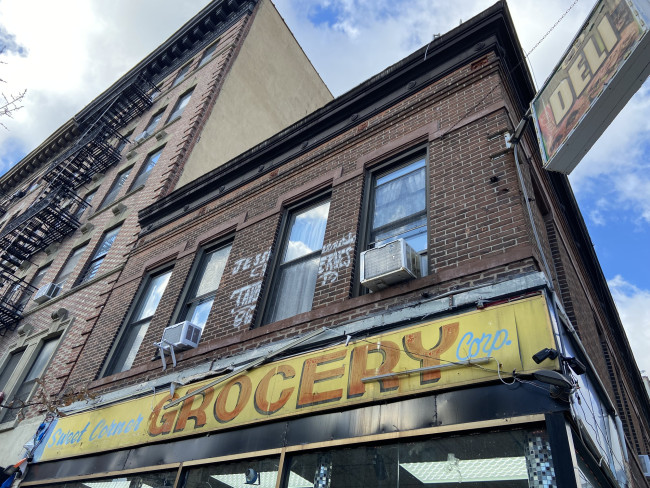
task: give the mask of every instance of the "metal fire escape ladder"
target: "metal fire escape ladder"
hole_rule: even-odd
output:
[[[86,127],[71,146],[53,160],[43,176],[47,184],[38,199],[26,210],[7,224],[0,234],[0,335],[12,330],[20,319],[24,308],[35,289],[23,280],[16,278],[16,272],[23,262],[52,243],[61,241],[65,236],[75,231],[81,224],[76,216],[87,204],[78,194],[78,189],[90,181],[95,174],[102,173],[121,160],[120,154],[112,144],[115,140],[124,141],[118,130],[146,111],[153,104],[150,94],[156,87],[149,81],[139,76],[110,102],[105,110]],[[5,213],[13,198],[0,198],[0,215]]]

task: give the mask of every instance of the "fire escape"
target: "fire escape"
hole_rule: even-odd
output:
[[[120,154],[115,148],[116,143],[124,140],[118,130],[143,113],[152,105],[151,93],[156,89],[150,81],[140,76],[122,90],[104,111],[83,127],[79,127],[81,134],[71,146],[52,161],[42,178],[46,184],[38,198],[30,207],[7,223],[0,233],[0,336],[14,328],[22,316],[22,311],[32,295],[36,290],[25,281],[16,277],[16,272],[23,262],[76,230],[80,225],[77,215],[87,205],[78,193],[79,188],[91,181],[93,175],[104,172],[120,160]],[[0,196],[0,216],[5,214],[13,196]]]

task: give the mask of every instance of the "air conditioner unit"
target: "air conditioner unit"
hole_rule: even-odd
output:
[[[650,477],[650,456],[648,455],[639,455],[639,459],[642,470],[645,477]]]
[[[177,364],[175,353],[176,350],[182,350],[197,347],[201,337],[202,329],[196,325],[188,321],[184,321],[179,323],[169,326],[164,329],[162,338],[160,342],[154,344],[159,350],[164,372],[166,369],[165,351],[169,351],[172,358],[172,363],[175,368]]]
[[[196,325],[188,321],[184,321],[174,325],[166,327],[163,332],[163,335],[161,341],[164,349],[169,350],[171,344],[175,350],[180,350],[194,348],[198,346],[201,337],[202,329]]]
[[[39,304],[41,304],[57,296],[61,289],[61,285],[54,283],[49,283],[39,288],[35,295],[34,294],[33,300]]]
[[[420,255],[401,238],[361,253],[361,284],[373,291],[381,290],[393,284],[402,282],[420,276]]]

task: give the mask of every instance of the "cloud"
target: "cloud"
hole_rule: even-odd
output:
[[[626,330],[629,341],[640,369],[650,373],[650,356],[648,356],[648,344],[650,344],[650,311],[650,290],[641,289],[625,280],[621,275],[617,275],[612,279],[607,281],[613,297],[616,303],[621,320]]]
[[[44,140],[167,38],[184,23],[207,4],[209,0],[188,0],[181,2],[170,0],[140,0],[136,2],[121,0],[106,2],[99,0],[65,0],[39,3],[39,15],[33,15],[33,4],[19,0],[1,0],[0,5],[0,19],[12,28],[13,40],[20,46],[24,46],[26,55],[15,52],[5,52],[1,76],[7,83],[3,85],[3,91],[17,93],[27,90],[22,109],[11,119],[2,119],[8,130],[0,130],[0,172],[4,172]]]
[[[14,53],[21,56],[26,56],[27,52],[25,48],[16,41],[15,35],[8,32],[4,26],[0,25],[0,53]]]
[[[571,185],[580,200],[596,199],[600,218],[604,219],[615,216],[619,218],[627,213],[629,218],[637,225],[644,226],[650,224],[650,157],[650,121],[647,116],[650,106],[650,82],[646,82],[613,122],[604,134],[570,176]]]

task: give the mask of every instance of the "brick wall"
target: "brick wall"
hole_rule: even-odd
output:
[[[422,300],[422,292],[437,293],[464,286],[489,283],[539,269],[531,244],[530,232],[522,204],[512,151],[506,150],[502,133],[512,125],[505,106],[496,56],[491,54],[478,64],[469,65],[420,90],[386,110],[249,183],[141,238],[129,257],[119,280],[104,309],[112,311],[99,317],[69,383],[78,389],[100,373],[102,363],[128,312],[133,294],[148,273],[164,260],[174,267],[172,276],[131,370],[90,383],[97,393],[118,388],[160,375],[160,360],[155,360],[153,343],[161,338],[163,328],[173,323],[193,265],[203,247],[224,239],[232,239],[232,249],[199,348],[179,354],[179,370],[216,357],[223,357],[307,331]],[[355,271],[364,214],[364,187],[370,170],[416,147],[428,153],[429,275],[375,294],[358,295]],[[278,250],[283,219],[288,208],[323,192],[331,198],[320,271],[311,311],[257,328],[270,281],[271,267]]]

